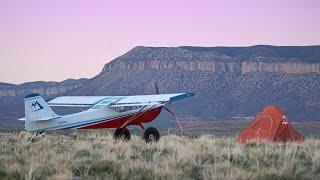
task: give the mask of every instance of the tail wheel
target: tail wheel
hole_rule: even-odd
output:
[[[114,136],[113,136],[115,140],[120,140],[129,141],[131,139],[131,135],[130,131],[126,128],[117,128],[115,132],[114,131]]]
[[[156,142],[160,139],[160,135],[159,131],[155,128],[154,127],[150,127],[146,129],[145,130],[143,134],[143,139],[144,139],[146,143],[152,142]]]

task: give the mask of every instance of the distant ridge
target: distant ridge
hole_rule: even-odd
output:
[[[320,46],[278,46],[259,45],[247,47],[198,47],[192,46],[170,47],[150,47],[138,46],[121,56],[106,64],[101,72],[95,77],[91,79],[69,80],[61,82],[34,82],[18,85],[0,84],[0,110],[0,116],[6,117],[9,111],[17,111],[18,115],[23,114],[22,96],[32,91],[42,94],[48,98],[63,95],[118,95],[151,94],[155,93],[154,86],[154,81],[158,82],[161,93],[186,92],[194,92],[198,94],[190,101],[183,103],[183,106],[177,106],[177,112],[186,116],[203,117],[215,117],[215,119],[227,119],[234,117],[253,116],[262,107],[269,104],[276,104],[288,115],[290,119],[296,121],[317,120],[320,115]],[[12,108],[8,111],[8,106]]]

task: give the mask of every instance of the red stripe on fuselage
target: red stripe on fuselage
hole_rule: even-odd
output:
[[[81,129],[92,129],[111,128],[119,128],[127,121],[133,116],[139,116],[127,125],[129,126],[130,125],[140,125],[138,124],[149,122],[155,119],[160,113],[162,109],[162,107],[160,107],[158,108],[152,109],[145,112],[142,112],[136,115],[137,114],[132,115],[132,114],[127,116],[116,119],[110,120],[105,121],[98,124],[89,125],[84,127],[78,128]]]

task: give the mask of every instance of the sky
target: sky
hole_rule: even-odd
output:
[[[16,0],[0,0],[0,82],[12,83],[16,84],[33,81],[60,81],[71,78],[91,78],[98,74],[106,63],[123,54],[136,46],[211,46],[248,46],[260,44],[277,45],[320,45],[320,0],[125,0]]]

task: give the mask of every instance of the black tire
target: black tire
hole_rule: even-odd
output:
[[[155,128],[154,127],[150,127],[146,129],[145,128],[143,135],[143,139],[144,139],[146,143],[152,142],[156,142],[160,139],[160,135],[159,131]]]
[[[116,140],[118,140],[129,141],[131,139],[131,135],[130,131],[126,128],[117,128],[115,132],[114,131],[114,136],[112,137]]]

